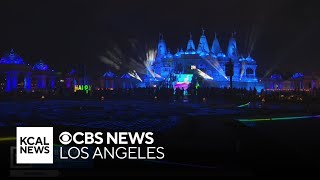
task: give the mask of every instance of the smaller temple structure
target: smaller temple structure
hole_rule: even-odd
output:
[[[291,74],[291,76],[284,77],[278,73],[273,74],[268,78],[264,80],[266,90],[273,90],[271,91],[278,90],[289,90],[287,91],[294,90],[307,90],[316,89],[320,88],[320,73],[307,73],[298,72]]]
[[[44,61],[40,60],[33,66],[24,62],[23,58],[12,49],[11,48],[10,52],[4,54],[0,60],[0,73],[5,74],[5,85],[4,92],[13,92],[20,91],[29,92],[37,90],[46,90],[55,88],[55,83],[57,75],[52,69],[49,69],[48,65],[45,64]]]
[[[103,90],[114,90],[112,89],[116,88],[116,76],[113,72],[109,71],[106,72],[100,77],[98,81],[99,81],[97,85],[96,89]]]
[[[32,67],[26,64],[25,63],[23,59],[12,49],[11,48],[10,52],[4,54],[0,60],[0,72],[5,74],[5,92],[10,92],[17,91],[19,87],[18,88],[19,81],[22,79],[19,77],[22,77],[23,81],[21,84],[23,89],[28,92],[31,91],[31,73]]]
[[[40,90],[47,89],[54,89],[55,87],[55,81],[56,76],[53,70],[50,70],[47,64],[44,63],[43,60],[40,60],[33,66],[32,71],[33,69],[32,74],[33,77],[36,81],[36,88]]]

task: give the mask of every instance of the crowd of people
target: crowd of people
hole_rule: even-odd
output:
[[[147,100],[170,101],[180,101],[187,100],[190,102],[207,100],[208,101],[218,99],[222,99],[234,101],[253,102],[253,101],[268,102],[297,102],[299,103],[304,102],[306,103],[320,101],[320,94],[318,90],[304,91],[299,90],[289,91],[267,91],[263,90],[259,92],[254,88],[247,89],[241,88],[231,88],[202,87],[194,87],[192,86],[187,89],[178,88],[158,87],[135,88],[125,89],[121,88],[109,89],[94,89],[88,92],[80,91],[75,92],[71,90],[65,91],[57,90],[45,91],[41,91],[30,93],[16,93],[12,95],[19,98],[23,97],[48,98],[59,98],[66,99],[70,98],[77,99],[85,98],[106,99],[134,99]],[[11,97],[2,95],[1,97]]]
[[[272,102],[298,102],[298,103],[310,101],[314,101],[320,99],[320,97],[310,91],[267,91],[263,90],[259,92],[254,88],[247,89],[241,88],[232,88],[234,89],[226,88],[218,88],[214,87],[200,88],[193,88],[189,87],[188,89],[177,88],[157,87],[149,87],[147,88],[138,88],[126,89],[118,88],[110,90],[98,90],[93,91],[87,96],[98,97],[102,97],[106,99],[150,99],[162,101],[174,100],[177,101],[182,100],[197,101],[223,99],[234,101],[240,101],[247,102],[251,101]],[[83,93],[78,93],[83,95]],[[76,94],[73,95],[77,96]]]

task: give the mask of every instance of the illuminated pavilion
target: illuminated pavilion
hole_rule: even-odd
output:
[[[48,66],[41,60],[34,65],[35,66],[30,66],[30,64],[26,64],[20,55],[18,55],[12,48],[10,52],[4,54],[0,60],[0,72],[5,74],[5,85],[4,92],[15,92],[19,90],[26,92],[30,92],[33,90],[46,90],[55,88],[55,83],[56,73],[52,70],[50,70]]]
[[[296,72],[298,73],[294,73],[289,77],[283,77],[281,74],[277,73],[271,75],[270,78],[266,78],[264,81],[266,91],[267,90],[272,90],[270,91],[279,90],[284,90],[288,91],[297,90],[303,90],[301,91],[308,90],[316,89],[320,88],[320,81],[319,76],[320,78],[320,73],[318,72],[306,72],[304,73],[300,72]]]

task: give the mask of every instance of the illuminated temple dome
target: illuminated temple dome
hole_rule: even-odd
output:
[[[115,76],[115,74],[113,72],[109,71],[107,71],[103,76],[103,77],[108,78],[114,78]]]
[[[242,55],[239,59],[239,61],[242,62],[251,63],[255,63],[255,61],[250,55],[250,53],[247,58],[244,58]]]
[[[121,78],[122,79],[131,79],[132,77],[127,73],[126,73],[122,75]]]
[[[242,62],[242,61],[245,62],[246,60],[247,59],[242,56],[240,56],[239,61]]]
[[[270,77],[270,79],[275,80],[283,80],[282,76],[279,74],[272,74]]]
[[[49,69],[47,65],[41,60],[33,66],[33,70],[40,71],[48,71]]]
[[[170,50],[168,50],[167,55],[166,54],[165,58],[170,58],[168,59],[173,58],[173,56],[170,52]]]
[[[255,61],[250,55],[250,53],[246,59],[248,62],[254,62]]]
[[[13,49],[11,49],[10,53],[3,54],[5,55],[1,58],[0,63],[1,64],[24,64],[24,62],[22,58],[16,53],[15,53]]]
[[[303,73],[297,72],[299,73],[294,73],[291,78],[293,79],[297,79],[302,78],[304,77]]]
[[[221,50],[217,55],[218,58],[225,58],[226,56]]]

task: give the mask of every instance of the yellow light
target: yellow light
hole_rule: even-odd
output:
[[[0,137],[0,142],[7,141],[12,141],[16,140],[16,137]]]

